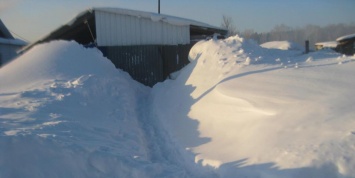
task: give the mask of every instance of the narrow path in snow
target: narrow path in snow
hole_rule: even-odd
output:
[[[168,133],[157,117],[155,116],[154,112],[151,107],[150,100],[146,98],[142,98],[139,104],[139,109],[138,113],[140,114],[139,119],[140,124],[145,136],[146,145],[148,150],[146,150],[148,158],[153,164],[159,164],[163,167],[162,171],[159,176],[164,177],[189,178],[204,177],[217,177],[217,175],[211,172],[207,173],[207,171],[201,171],[195,163],[186,159],[186,158],[179,148],[170,137]]]

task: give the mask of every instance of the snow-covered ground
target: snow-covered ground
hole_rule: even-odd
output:
[[[355,80],[355,56],[343,56],[332,51],[322,51],[306,54],[299,50],[284,50],[263,48],[253,42],[235,36],[224,40],[213,40],[198,42],[190,52],[191,63],[179,72],[176,80],[167,80],[150,88],[133,81],[127,73],[116,69],[97,49],[87,49],[74,42],[57,41],[37,46],[17,59],[0,69],[0,177],[215,177],[228,178],[232,177],[293,178],[299,177],[340,178],[355,177],[355,100],[354,96]]]
[[[0,177],[76,177],[177,177],[198,177],[178,165],[184,165],[176,162],[183,162],[178,153],[172,154],[174,149],[169,147],[168,141],[164,141],[164,137],[160,138],[159,134],[163,135],[149,115],[147,99],[149,95],[150,89],[135,81],[126,73],[115,68],[113,64],[96,49],[87,49],[74,42],[57,41],[37,46],[0,70]],[[162,147],[160,142],[167,144]]]
[[[153,92],[155,109],[159,117],[179,144],[194,154],[196,163],[213,166],[222,177],[355,177],[355,102],[354,94],[355,82],[355,57],[342,56],[331,51],[321,51],[305,55],[300,51],[288,51],[262,48],[251,41],[244,40],[238,37],[232,37],[223,41],[206,41],[196,44],[190,52],[191,64],[182,70],[178,78],[173,81],[166,81],[153,87]]]

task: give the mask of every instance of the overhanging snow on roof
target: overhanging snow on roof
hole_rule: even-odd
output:
[[[343,41],[353,39],[355,39],[355,34],[351,34],[349,35],[343,36],[336,39],[336,41],[340,42]]]
[[[322,46],[324,48],[336,48],[338,44],[336,41],[330,41],[326,42],[319,42],[314,45]]]
[[[5,44],[19,46],[24,46],[28,44],[24,41],[17,39],[8,39],[0,38],[0,44]]]

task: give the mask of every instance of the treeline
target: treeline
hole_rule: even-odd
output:
[[[271,41],[292,41],[304,46],[305,41],[309,39],[310,47],[313,47],[315,43],[319,42],[334,41],[339,37],[346,35],[353,34],[355,33],[355,23],[345,24],[342,23],[338,24],[333,24],[322,27],[317,25],[307,25],[303,27],[299,28],[293,28],[284,24],[276,25],[270,32],[262,33],[258,33],[253,30],[238,31],[236,26],[231,18],[227,16],[223,16],[221,27],[228,29],[230,36],[236,34],[247,39],[252,39],[256,41],[256,42],[260,44]]]
[[[270,32],[264,33],[258,33],[251,30],[246,30],[242,32],[239,32],[239,35],[245,38],[249,39],[253,39],[260,44],[270,41],[282,41],[286,40],[295,42],[302,45],[305,43],[305,40],[309,40],[312,47],[315,43],[320,42],[331,41],[335,41],[338,37],[355,33],[355,23],[350,24],[334,24],[322,27],[315,25],[307,25],[301,28],[293,28],[283,24],[275,26]]]

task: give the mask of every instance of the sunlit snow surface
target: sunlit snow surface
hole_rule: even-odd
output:
[[[196,177],[200,175],[204,177],[203,173],[195,175],[181,166],[176,157],[182,157],[177,153],[170,155],[173,150],[160,146],[154,139],[161,141],[169,145],[155,128],[154,119],[149,119],[149,113],[146,108],[150,89],[135,81],[126,73],[115,68],[113,64],[96,49],[87,49],[74,42],[56,41],[50,43],[37,46],[11,63],[0,69],[0,177],[76,177],[107,177]],[[167,153],[158,152],[164,149],[171,151]]]
[[[178,177],[248,177],[277,178],[316,177],[322,178],[345,177],[355,177],[355,100],[354,96],[355,80],[355,56],[342,56],[332,51],[322,51],[306,54],[297,50],[283,50],[262,48],[252,41],[245,40],[236,36],[225,40],[212,40],[200,42],[193,47],[190,53],[191,63],[179,72],[176,80],[167,80],[150,88],[144,86],[132,80],[128,74],[118,69],[96,49],[87,49],[74,42],[57,41],[37,46],[17,59],[0,69],[0,177]]]
[[[196,155],[195,159],[196,163],[215,167],[222,177],[302,177],[355,177],[355,102],[354,90],[355,86],[355,56],[344,56],[331,51],[322,51],[306,54],[301,51],[290,50],[266,49],[259,46],[252,41],[245,40],[238,37],[232,37],[222,41],[204,41],[195,45],[190,53],[191,64],[182,70],[179,77],[173,81],[169,81],[156,85],[153,90],[155,108],[161,121],[168,127],[172,136],[176,138],[177,142]]]

